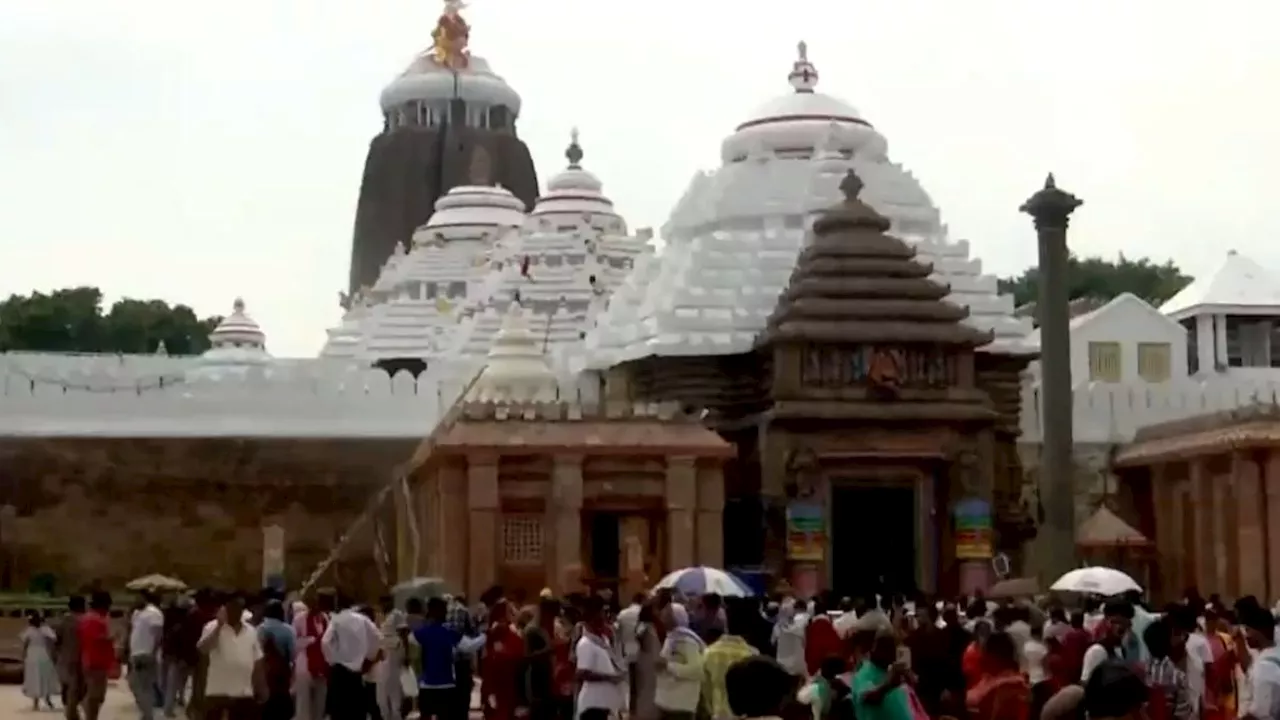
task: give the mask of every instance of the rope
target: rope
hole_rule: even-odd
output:
[[[396,488],[402,486],[407,487],[413,463],[413,459],[400,465],[393,471],[391,481],[372,496],[363,511],[352,523],[323,560],[318,565],[301,587],[301,595],[309,593],[338,558],[359,530],[374,518],[377,512]],[[414,453],[425,457],[433,453],[439,436],[454,425],[461,414],[465,397],[477,383],[484,371],[482,366],[470,380],[424,442],[425,452]],[[412,535],[417,536],[416,521],[411,521]],[[414,555],[416,564],[418,550],[415,542]],[[406,515],[413,516],[411,507]]]

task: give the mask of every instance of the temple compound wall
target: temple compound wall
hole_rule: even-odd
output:
[[[70,591],[95,583],[114,590],[133,578],[154,572],[175,576],[190,585],[249,590],[262,587],[268,576],[278,576],[296,588],[327,554],[377,490],[387,484],[394,466],[410,456],[416,440],[315,440],[11,438],[0,440],[0,585],[19,590],[52,582],[57,591]],[[378,543],[379,523],[372,523],[349,547],[322,582],[368,597],[387,585],[392,541]]]

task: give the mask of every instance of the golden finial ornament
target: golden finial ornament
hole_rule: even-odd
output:
[[[466,6],[463,0],[445,0],[445,7],[432,34],[433,43],[430,52],[437,65],[456,71],[464,69],[469,65],[469,42],[470,26],[460,13]]]

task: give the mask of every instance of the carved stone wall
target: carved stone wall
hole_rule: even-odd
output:
[[[410,456],[412,441],[251,441],[208,439],[120,440],[50,439],[0,441],[0,528],[7,578],[13,587],[24,588],[33,576],[52,575],[59,589],[74,589],[93,582],[116,588],[134,577],[155,572],[175,575],[193,586],[256,589],[262,582],[263,526],[277,524],[284,529],[285,580],[295,586],[310,574],[363,509],[374,492],[389,481],[393,467]],[[385,527],[384,544],[373,541],[381,523],[370,523],[348,548],[323,582],[368,596],[381,586],[383,562],[394,554],[394,539]]]

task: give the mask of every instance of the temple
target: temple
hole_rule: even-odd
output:
[[[1272,407],[1279,404],[1280,286],[1263,266],[1236,252],[1161,308],[1125,293],[1070,320],[1070,392],[1052,408],[1043,403],[1039,335],[977,258],[978,243],[954,237],[919,179],[891,157],[886,136],[857,108],[819,89],[819,71],[805,44],[779,73],[780,94],[746,113],[720,144],[720,166],[696,173],[659,230],[629,227],[589,164],[591,137],[608,137],[607,128],[569,129],[564,163],[540,189],[529,151],[514,133],[522,99],[472,50],[472,29],[451,2],[432,33],[433,46],[382,92],[383,130],[371,143],[357,209],[348,292],[318,358],[277,358],[243,300],[236,300],[201,357],[4,353],[0,363],[0,590],[46,579],[63,589],[166,570],[194,585],[301,584],[316,577],[367,596],[409,576],[436,575],[470,595],[495,582],[523,590],[638,589],[684,564],[723,565],[811,592],[827,587],[846,593],[978,590],[993,580],[996,567],[1033,575],[1046,566],[1042,453],[1045,429],[1069,413],[1074,427],[1069,495],[1082,554],[1140,545],[1155,588],[1198,582],[1227,591],[1276,593],[1280,553],[1257,538],[1280,503],[1273,471]],[[847,560],[869,542],[886,549],[882,557]],[[89,552],[71,526],[103,539]],[[1188,552],[1186,537],[1215,554]]]

